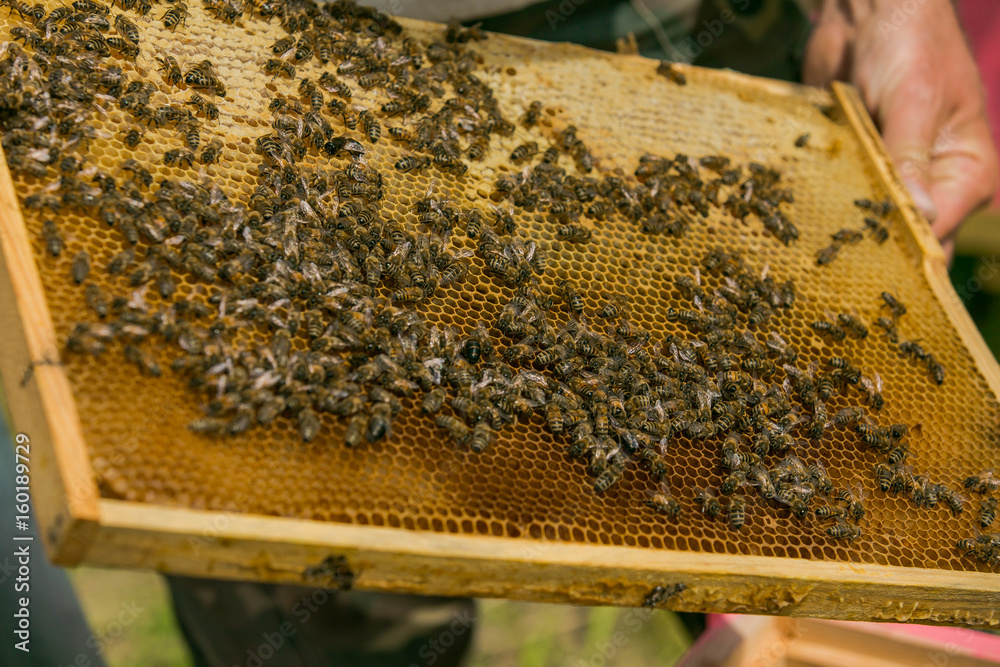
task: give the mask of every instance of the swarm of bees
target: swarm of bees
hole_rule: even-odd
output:
[[[27,24],[0,53],[0,126],[11,171],[56,181],[24,201],[25,208],[48,212],[81,211],[120,232],[126,246],[99,269],[130,290],[127,295],[107,294],[91,279],[91,260],[86,251],[75,252],[70,272],[98,321],[77,323],[66,339],[69,353],[100,355],[117,348],[142,376],[165,374],[146,344],[155,341],[177,351],[170,367],[204,403],[205,413],[188,427],[205,436],[236,436],[287,417],[309,443],[334,419],[345,420],[344,444],[350,448],[390,438],[405,398],[418,399],[419,410],[459,447],[484,452],[509,425],[539,416],[593,479],[594,493],[607,494],[627,475],[639,474],[653,481],[642,509],[678,521],[689,509],[670,491],[669,447],[680,438],[715,450],[718,485],[693,490],[699,511],[739,532],[759,511],[777,511],[804,525],[814,519],[823,535],[850,542],[863,538],[865,491],[834,483],[821,460],[804,455],[805,446],[843,428],[879,457],[872,476],[883,493],[905,493],[919,506],[963,511],[963,495],[912,470],[906,425],[877,423],[883,401],[878,373],[867,375],[842,351],[809,364],[770,326],[796,305],[795,284],[751,268],[741,254],[717,247],[700,258],[692,274],[678,278],[665,319],[682,334],[647,331],[634,322],[628,297],[610,293],[594,307],[589,294],[565,275],[553,281],[542,242],[520,237],[517,216],[537,212],[556,224],[555,244],[590,244],[606,219],[624,220],[643,233],[681,238],[716,209],[740,221],[755,217],[771,237],[788,246],[800,236],[786,209],[795,200],[776,170],[758,163],[739,165],[722,156],[642,156],[632,176],[592,176],[597,161],[571,124],[517,145],[508,156],[514,169],[495,181],[491,211],[429,192],[400,220],[381,206],[396,174],[378,172],[364,156],[389,142],[408,149],[393,165],[402,174],[433,169],[457,180],[490,150],[495,137],[510,138],[517,129],[479,76],[471,44],[486,37],[478,28],[450,24],[441,41],[418,43],[387,15],[341,0],[319,6],[307,0],[206,1],[216,19],[231,24],[246,13],[278,19],[287,33],[258,64],[264,74],[292,79],[314,58],[326,68],[320,76],[299,78],[292,94],[273,96],[269,126],[254,144],[258,157],[256,190],[244,201],[235,201],[213,180],[154,179],[147,167],[132,157],[110,172],[86,163],[91,115],[113,105],[127,113],[120,141],[134,149],[150,127],[176,129],[181,142],[162,156],[164,164],[183,170],[216,163],[224,149],[220,139],[202,137],[203,120],[218,120],[226,86],[210,60],[184,63],[166,53],[155,56],[164,85],[193,88],[183,103],[154,104],[162,89],[115,64],[139,54],[142,44],[134,21],[121,13],[112,20],[119,37],[105,37],[111,9],[92,0],[47,12],[5,1]],[[464,333],[428,323],[419,310],[445,289],[463,281],[473,263],[512,296],[494,319]],[[907,309],[885,292],[887,313],[874,322],[903,354],[923,363],[938,385],[945,369],[913,341],[899,342],[896,325]],[[869,331],[857,314],[831,314],[812,328],[838,346],[865,339]],[[43,248],[54,258],[68,247],[57,222],[49,218],[42,226]],[[858,201],[880,226],[867,227],[880,244],[891,204]],[[998,546],[988,539],[959,546],[982,561],[997,561]],[[546,105],[532,101],[518,121],[527,132],[539,127]],[[167,29],[183,29],[189,8],[177,2],[161,18]],[[379,106],[358,107],[351,86],[378,91],[387,100]],[[204,298],[177,295],[178,274],[204,286]],[[646,603],[655,606],[684,590],[681,584],[655,589]],[[997,491],[992,472],[965,486],[977,494]],[[980,510],[981,527],[992,525],[997,500],[988,498]],[[656,71],[683,86],[684,74],[665,62]],[[119,0],[121,10],[144,16],[151,6]],[[834,244],[857,243],[862,231],[835,234]],[[246,331],[264,334],[266,345],[247,346]],[[829,415],[827,405],[836,400],[853,404]],[[466,250],[451,241],[463,234]]]

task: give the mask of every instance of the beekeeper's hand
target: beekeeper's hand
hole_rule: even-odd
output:
[[[967,214],[989,202],[996,190],[998,174],[997,156],[988,125],[981,81],[950,0],[824,0],[819,19],[808,47],[804,73],[804,82],[822,86],[834,79],[855,83],[880,129],[889,152],[917,204],[931,222],[937,237],[948,244]]]

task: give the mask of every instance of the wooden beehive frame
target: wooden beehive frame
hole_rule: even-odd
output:
[[[654,586],[683,582],[688,588],[668,606],[689,611],[769,613],[855,620],[884,620],[984,626],[1000,626],[1000,576],[992,574],[751,556],[651,550],[496,537],[475,537],[242,514],[181,509],[101,498],[67,377],[61,366],[44,362],[58,359],[60,351],[6,163],[0,172],[0,259],[0,308],[7,323],[0,363],[12,424],[32,442],[32,485],[37,514],[51,559],[66,566],[84,563],[143,568],[188,575],[318,585],[334,583],[321,566],[329,556],[345,556],[359,588],[417,593],[498,597],[587,604],[639,605]],[[1000,395],[1000,370],[950,286],[942,250],[905,192],[854,89],[835,85],[832,96],[862,144],[881,181],[903,212],[907,232],[923,259],[921,269],[993,392]],[[796,87],[727,73],[716,73],[773,93],[795,95]],[[34,380],[22,385],[21,380],[30,364]]]

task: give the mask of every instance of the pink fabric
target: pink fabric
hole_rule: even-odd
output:
[[[860,629],[869,626],[880,631],[892,634],[916,636],[927,642],[934,642],[944,650],[957,651],[964,655],[992,662],[1000,662],[1000,636],[961,628],[931,626],[915,624],[864,623],[840,621],[826,621],[847,626],[856,626]],[[724,636],[729,623],[740,618],[738,614],[709,614],[706,620],[706,631],[685,654],[683,664],[699,665],[697,653],[704,651]]]
[[[995,145],[1000,146],[1000,4],[995,0],[959,0],[957,4],[960,19],[969,39],[970,45],[977,62],[986,90],[988,111]],[[1000,207],[1000,193],[993,203],[994,208]]]

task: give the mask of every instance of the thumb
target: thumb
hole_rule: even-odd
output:
[[[931,223],[937,218],[938,211],[930,194],[931,177],[930,170],[941,125],[938,101],[930,87],[922,82],[922,77],[908,77],[889,94],[883,96],[877,114],[885,146],[918,209]]]

